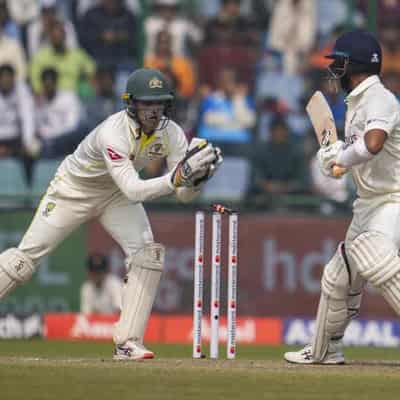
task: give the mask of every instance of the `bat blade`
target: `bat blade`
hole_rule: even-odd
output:
[[[320,91],[316,91],[310,99],[306,106],[306,110],[313,126],[315,134],[320,146],[324,147],[337,141],[337,131],[333,115],[329,105],[324,95]],[[332,176],[339,177],[348,171],[344,168],[336,165],[333,167]]]
[[[310,99],[306,106],[306,110],[308,114],[312,124],[318,141],[321,146],[326,146],[337,141],[337,132],[335,123],[333,115],[329,105],[322,92],[316,91]]]

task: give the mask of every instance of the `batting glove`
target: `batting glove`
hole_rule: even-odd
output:
[[[336,162],[338,156],[343,149],[345,145],[344,141],[339,140],[330,145],[325,147],[321,147],[317,153],[317,157],[319,166],[323,174],[326,176],[334,177],[332,174],[332,167]]]

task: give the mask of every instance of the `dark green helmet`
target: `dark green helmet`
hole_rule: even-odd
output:
[[[171,101],[175,98],[170,84],[164,75],[159,70],[146,68],[141,68],[133,72],[129,77],[127,82],[126,91],[121,97],[126,101],[132,100],[147,101]]]

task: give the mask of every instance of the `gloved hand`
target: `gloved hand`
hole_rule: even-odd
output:
[[[197,187],[199,185],[204,183],[211,178],[222,163],[223,162],[223,158],[222,153],[219,147],[214,147],[216,158],[204,171],[200,171],[197,173],[192,177],[193,185]]]
[[[185,156],[177,165],[171,174],[171,182],[174,187],[179,187],[184,186],[191,187],[195,186],[194,180],[198,179],[199,176],[203,176],[210,168],[212,164],[216,163],[218,158],[216,150],[212,145],[205,140],[199,140],[197,139],[195,143],[189,147]]]
[[[321,147],[317,153],[317,157],[320,169],[325,176],[335,177],[332,172],[332,167],[336,162],[338,156],[343,149],[345,145],[344,141],[338,140],[332,144],[324,147]]]

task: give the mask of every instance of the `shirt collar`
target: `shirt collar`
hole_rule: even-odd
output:
[[[378,75],[372,75],[367,78],[352,90],[346,98],[347,101],[355,98],[368,89],[368,88],[377,83],[380,83],[380,79]]]
[[[128,123],[129,130],[132,135],[136,141],[137,140],[140,139],[141,135],[141,130],[137,123],[128,115],[128,112],[126,112],[126,116]]]

